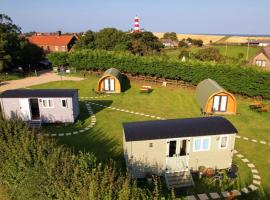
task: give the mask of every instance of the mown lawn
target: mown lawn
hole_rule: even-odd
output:
[[[241,59],[246,59],[247,50],[247,46],[228,46],[227,49],[227,57],[238,58],[238,55],[241,53],[245,56]],[[167,55],[174,58],[177,58],[180,53],[181,49],[164,49],[163,52]],[[248,59],[250,59],[254,57],[256,53],[260,50],[260,47],[251,47],[250,46]],[[216,46],[211,46],[218,49],[219,49],[220,53],[224,56],[226,55],[226,46],[224,45],[214,45]],[[204,47],[191,47],[189,48],[185,49],[190,51],[193,53],[194,53],[203,48],[206,48]]]
[[[166,118],[180,118],[201,116],[198,105],[195,98],[195,93],[194,89],[186,88],[168,88],[152,85],[154,89],[152,93],[148,94],[141,94],[139,91],[140,83],[135,82],[131,82],[131,88],[123,93],[118,95],[112,95],[103,99],[95,100],[90,100],[107,105],[122,108],[154,115]],[[103,161],[111,159],[116,161],[119,166],[123,166],[122,145],[122,123],[131,121],[150,120],[150,118],[143,117],[99,107],[93,105],[93,109],[96,114],[97,124],[91,130],[85,133],[77,135],[58,138],[59,143],[76,150],[89,151],[94,152],[98,159]],[[239,96],[237,96],[238,106],[238,114],[233,116],[225,116],[235,125],[239,132],[239,135],[249,137],[258,140],[264,140],[270,143],[270,113],[260,113],[250,110],[248,106],[253,100]],[[236,139],[236,149],[248,159],[255,164],[262,178],[262,184],[264,191],[270,191],[270,185],[268,181],[270,177],[270,146],[250,142]],[[35,88],[79,88],[79,96],[94,96],[92,89],[96,87],[97,77],[89,76],[87,79],[79,82],[65,81],[50,83],[32,87]],[[250,174],[249,169],[234,157],[234,161],[237,162],[241,169],[240,176],[241,179],[238,185],[243,185],[250,181]],[[264,193],[262,189],[259,194],[253,194],[256,196],[243,197],[243,199],[253,198],[259,195],[263,197]],[[265,103],[270,105],[270,101],[265,101]],[[263,199],[268,199],[269,195]]]

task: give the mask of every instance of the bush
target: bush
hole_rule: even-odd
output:
[[[232,92],[249,96],[261,96],[265,98],[270,98],[270,73],[265,71],[250,67],[222,64],[216,64],[197,62],[181,62],[178,60],[170,60],[161,58],[156,56],[150,57],[142,57],[133,55],[129,53],[117,53],[105,51],[91,51],[85,50],[83,51],[75,51],[69,54],[69,58],[68,61],[70,65],[78,69],[97,70],[105,70],[111,67],[117,68],[122,72],[128,72],[135,75],[137,74],[181,80],[192,83],[193,85],[197,85],[201,81],[207,78],[210,78],[215,80],[226,89]],[[49,60],[53,63],[55,60]]]
[[[223,57],[218,49],[213,47],[211,47],[207,48],[201,49],[194,54],[194,57],[199,60],[202,61],[221,61]]]

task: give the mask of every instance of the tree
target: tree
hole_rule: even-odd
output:
[[[47,56],[50,61],[51,62],[53,63],[53,67],[56,67],[67,66],[69,62],[68,63],[69,56],[67,52],[55,52],[48,54],[48,56]]]
[[[209,47],[210,48],[201,49],[194,54],[194,57],[199,60],[202,61],[220,61],[224,58],[223,57],[220,52],[217,48]]]
[[[185,41],[184,39],[180,41],[179,40],[178,46],[180,47],[184,47],[184,48],[188,47],[188,45]]]
[[[193,38],[192,43],[192,44],[196,46],[201,47],[203,46],[203,41],[199,39],[200,40],[194,40]]]
[[[174,41],[178,41],[177,34],[174,32],[166,32],[165,34],[164,32],[163,38],[166,39],[170,39]]]
[[[163,48],[163,44],[160,42],[156,36],[154,36],[152,32],[139,32],[137,33],[132,33],[131,35],[131,39],[132,43],[131,52],[138,55],[156,54],[156,53],[160,52],[161,48]]]
[[[0,14],[0,71],[4,70],[13,65],[18,57],[18,54],[20,50],[19,37],[20,32],[21,34],[20,28],[14,24],[11,18],[4,14]]]
[[[112,50],[114,49],[116,45],[120,44],[125,45],[127,49],[129,49],[131,45],[131,43],[129,35],[126,33],[121,31],[114,28],[105,28],[100,31],[96,33],[95,41],[95,45],[97,49]]]
[[[96,35],[94,31],[89,30],[87,31],[82,35],[81,34],[78,41],[77,39],[76,46],[74,47],[78,48],[95,49],[95,39]]]

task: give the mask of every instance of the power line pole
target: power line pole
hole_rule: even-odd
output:
[[[227,53],[228,45],[226,40],[226,48],[225,53],[225,57],[227,57]]]

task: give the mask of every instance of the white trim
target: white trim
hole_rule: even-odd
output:
[[[66,109],[67,107],[68,109],[68,102],[67,98],[61,98],[60,100],[61,104],[61,107]],[[66,106],[64,108],[62,101],[64,100],[66,102]]]
[[[229,140],[229,135],[220,135],[219,138],[219,149],[227,149],[228,148]],[[223,137],[226,137],[227,138],[226,142],[226,146],[225,147],[221,147],[221,142]]]
[[[198,152],[209,151],[211,147],[211,137],[209,136],[205,136],[203,137],[195,137],[193,140],[193,152]],[[203,141],[204,139],[208,139],[209,140],[209,144],[207,149],[203,149],[202,146],[203,148]],[[198,150],[195,149],[195,146],[196,140],[201,140],[200,147],[200,149]]]
[[[42,109],[43,108],[47,108],[45,109],[50,108],[54,108],[54,100],[51,98],[41,98]],[[47,106],[44,106],[43,101],[47,101]],[[52,103],[52,106],[49,106],[49,101],[53,102]]]

